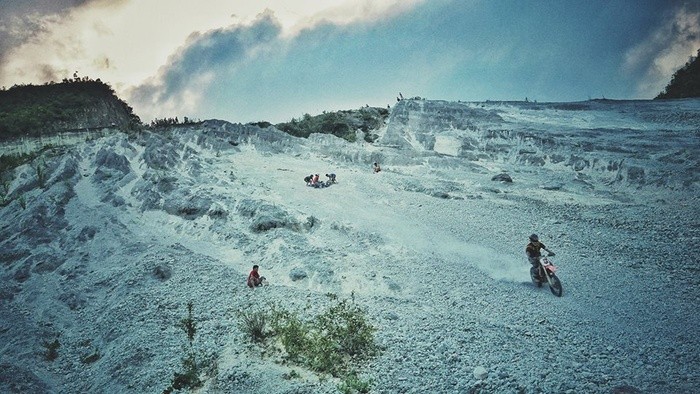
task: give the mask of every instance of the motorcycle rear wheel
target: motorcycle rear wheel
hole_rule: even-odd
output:
[[[563,293],[563,288],[561,282],[555,274],[551,274],[550,279],[549,286],[552,293],[553,294],[558,297],[561,297]]]

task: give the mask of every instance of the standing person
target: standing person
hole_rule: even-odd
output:
[[[373,172],[376,173],[380,172],[381,170],[381,169],[378,163],[376,162],[374,162],[373,165]]]
[[[251,272],[250,272],[248,277],[247,282],[248,287],[252,288],[262,286],[265,279],[265,277],[260,276],[259,271],[258,273],[259,267],[258,265],[253,265]]]
[[[318,187],[319,187],[319,183],[318,185],[319,179],[319,174],[314,174],[311,181],[311,186]]]
[[[537,277],[541,277],[539,261],[541,254],[540,250],[546,250],[550,255],[554,255],[544,244],[540,242],[537,234],[531,234],[529,238],[529,242],[526,247],[526,254],[530,263],[532,264],[532,269],[538,273]]]

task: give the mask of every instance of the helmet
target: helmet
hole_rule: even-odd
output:
[[[532,234],[529,236],[529,240],[534,242],[538,242],[539,238],[538,240],[538,235],[536,234]]]

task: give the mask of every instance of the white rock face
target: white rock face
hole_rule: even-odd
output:
[[[328,293],[353,299],[368,312],[383,352],[359,370],[361,378],[373,380],[373,392],[565,392],[608,393],[619,387],[642,392],[694,392],[700,384],[699,282],[696,263],[700,250],[700,101],[536,103],[464,103],[404,100],[396,105],[376,144],[351,143],[323,134],[300,140],[275,130],[211,120],[204,124],[130,136],[119,133],[55,150],[4,175],[0,216],[0,392],[101,392],[130,393],[163,392],[178,369],[186,338],[179,325],[191,300],[197,322],[196,346],[216,356],[218,374],[207,379],[199,393],[335,393],[339,381],[320,377],[298,366],[277,364],[274,351],[262,356],[240,331],[238,311],[271,308],[275,303],[296,310],[320,310],[329,303]],[[531,283],[524,248],[533,232],[552,250],[565,295],[559,298]],[[338,183],[319,189],[305,186],[305,175],[335,173]],[[270,285],[251,290],[244,281],[254,263]],[[56,360],[47,360],[47,345],[59,340]],[[533,365],[556,365],[534,376]],[[505,172],[513,182],[491,180]],[[380,162],[383,171],[372,173],[372,162]]]

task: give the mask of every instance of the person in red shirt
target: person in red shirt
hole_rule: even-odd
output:
[[[265,277],[260,276],[260,275],[258,271],[259,267],[258,265],[253,265],[252,271],[250,273],[248,277],[247,282],[248,287],[252,288],[262,286],[265,279]]]

